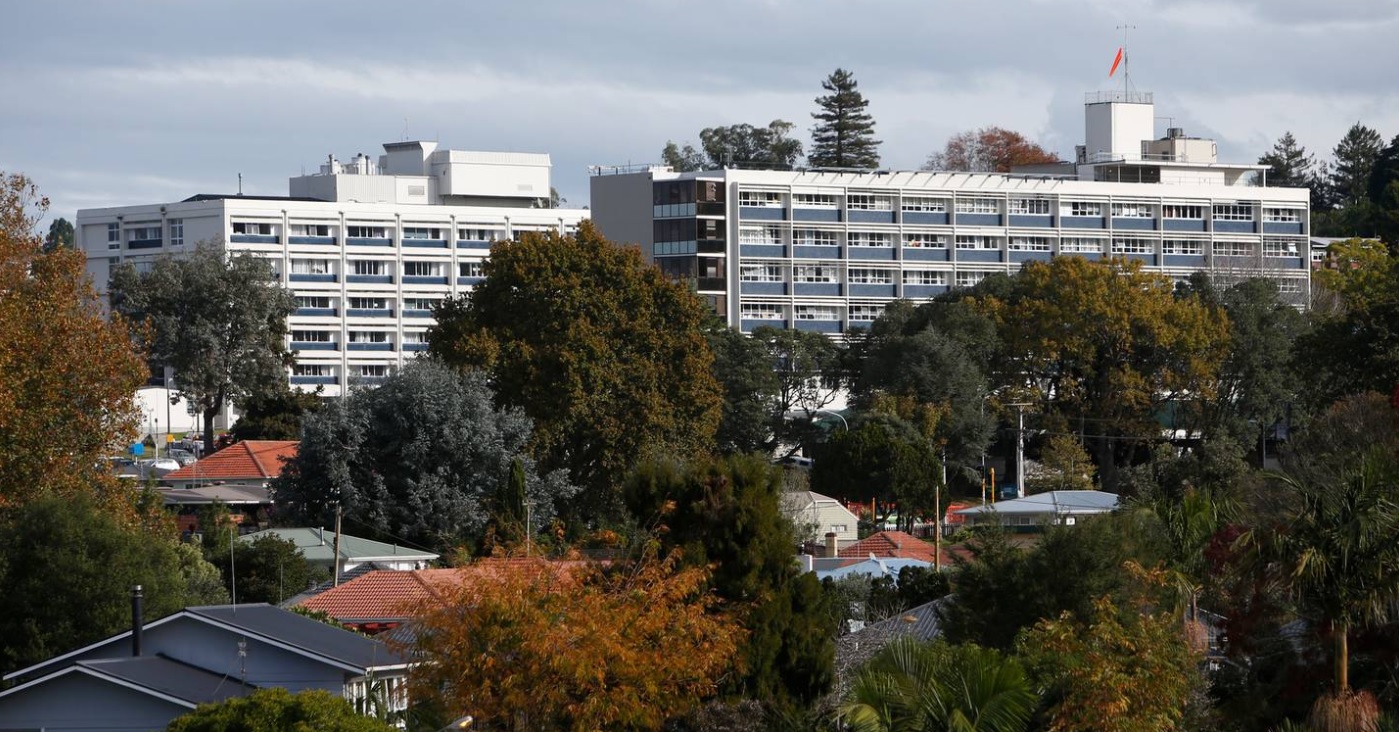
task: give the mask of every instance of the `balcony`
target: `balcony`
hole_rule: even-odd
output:
[[[347,344],[347,351],[393,351],[395,346],[390,342],[351,342]]]
[[[485,240],[463,239],[459,239],[456,243],[457,248],[464,249],[472,249],[489,250],[494,242]]]
[[[309,245],[332,246],[338,245],[335,237],[331,236],[312,236],[300,235],[298,236],[288,236],[288,243],[292,245]]]
[[[701,277],[697,279],[696,288],[698,292],[719,293],[725,292],[727,288],[726,283],[726,279],[722,277]]]
[[[827,246],[797,245],[793,247],[793,255],[795,258],[814,259],[840,259],[842,256],[842,248],[838,246]]]
[[[1014,263],[1021,263],[1034,261],[1043,262],[1048,262],[1051,258],[1051,252],[1043,251],[1021,251],[1017,250],[1008,252],[1009,262]]]
[[[1255,221],[1212,220],[1212,225],[1213,231],[1221,233],[1255,233]]]
[[[392,275],[378,275],[356,274],[351,274],[346,276],[346,282],[352,284],[392,284],[394,280]]]
[[[955,224],[962,226],[1001,226],[1002,222],[1001,215],[992,213],[957,213],[955,217]]]
[[[404,318],[432,318],[433,316],[431,310],[423,309],[405,309],[401,312]]]
[[[1053,216],[1045,214],[1011,214],[1009,217],[1009,225],[1013,227],[1024,227],[1047,228],[1054,226]]]
[[[786,219],[786,210],[781,207],[741,206],[739,209],[739,220],[758,221],[781,221]]]
[[[906,247],[902,249],[902,258],[907,261],[948,261],[948,254],[946,248],[915,247]]]
[[[794,324],[794,328],[799,331],[829,334],[842,332],[842,325],[840,321],[819,320],[796,320]]]
[[[1265,221],[1263,224],[1263,234],[1300,235],[1303,233],[1303,224],[1300,222],[1281,222]]]
[[[383,309],[374,309],[348,308],[346,312],[347,317],[393,317],[394,313],[393,309],[389,308]]]
[[[299,307],[294,310],[293,314],[297,316],[332,317],[338,315],[338,310],[334,308]]]
[[[402,247],[448,249],[448,242],[444,239],[404,238],[401,243]]]
[[[904,284],[902,290],[902,297],[910,299],[925,299],[934,297],[947,292],[949,288],[945,285]]]
[[[1188,232],[1205,232],[1205,221],[1201,219],[1164,219],[1162,222],[1162,227],[1165,231]]]
[[[410,342],[402,344],[401,350],[405,352],[420,352],[428,350],[429,344],[421,342]]]
[[[882,297],[892,298],[897,297],[896,286],[892,284],[863,284],[853,283],[849,285],[849,294],[853,297]]]
[[[445,276],[421,275],[406,275],[402,277],[402,283],[406,285],[414,284],[415,285],[449,285],[449,278]]]
[[[276,235],[252,234],[248,234],[232,233],[229,240],[232,243],[257,244],[279,244],[281,239]]]
[[[1065,215],[1060,217],[1060,227],[1064,229],[1101,229],[1106,228],[1105,218],[1101,216],[1075,216]]]
[[[821,283],[799,282],[794,284],[794,294],[798,296],[840,296],[842,293],[842,285],[838,283]]]
[[[792,220],[804,222],[840,222],[840,210],[834,208],[792,208]]]
[[[942,212],[914,211],[903,211],[901,214],[901,221],[905,224],[921,224],[944,225],[949,223],[948,213]]]
[[[892,247],[874,247],[852,246],[847,249],[848,259],[852,260],[873,261],[893,261],[895,258],[895,249]]]
[[[784,258],[787,256],[786,247],[780,244],[740,244],[740,256],[745,257],[770,258]]]
[[[1162,265],[1166,267],[1180,268],[1203,269],[1207,267],[1206,258],[1202,255],[1179,255],[1167,254],[1162,257]]]
[[[333,283],[338,281],[336,274],[291,273],[289,276],[289,282],[327,283]]]
[[[1129,217],[1113,217],[1111,221],[1113,229],[1120,230],[1137,230],[1148,231],[1155,230],[1156,226],[1156,220],[1151,218]]]
[[[291,341],[291,350],[298,351],[323,351],[327,350],[332,351],[338,350],[338,344],[330,341],[314,341],[310,342],[298,341]]]
[[[894,214],[892,210],[876,210],[854,209],[847,212],[847,220],[852,223],[885,223],[890,224],[894,223]]]
[[[456,278],[457,285],[466,285],[473,286],[482,283],[486,278],[479,276],[472,277],[468,276],[460,276]]]
[[[746,333],[750,333],[757,328],[762,327],[770,327],[783,329],[788,328],[786,320],[778,319],[741,319],[740,324],[741,330]]]
[[[162,239],[157,238],[153,239],[132,239],[127,242],[127,249],[143,249],[160,248],[162,245]]]
[[[338,383],[337,377],[333,376],[307,375],[292,375],[290,378],[290,383],[296,385],[332,385]]]
[[[956,252],[956,261],[961,262],[986,263],[998,263],[1003,261],[1002,257],[1003,253],[998,249],[958,249]]]
[[[746,295],[788,295],[787,284],[783,282],[740,282],[740,293]]]
[[[346,246],[390,247],[393,247],[393,240],[386,237],[346,237]]]

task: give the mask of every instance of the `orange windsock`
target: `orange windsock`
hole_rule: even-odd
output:
[[[1109,76],[1112,77],[1115,73],[1122,61],[1124,56],[1124,48],[1119,47],[1110,70]]]

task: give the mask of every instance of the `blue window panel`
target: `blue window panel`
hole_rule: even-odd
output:
[[[415,352],[426,351],[429,347],[427,343],[403,343],[401,350],[407,352]]]
[[[329,350],[331,351],[338,350],[338,345],[333,342],[325,342],[321,341],[311,342],[299,342],[293,341],[291,344],[291,349],[297,351],[320,350]]]
[[[998,250],[964,249],[956,251],[956,261],[963,262],[988,263],[996,263],[1002,261],[1002,252]]]
[[[346,276],[346,283],[383,284],[391,284],[393,281],[393,276],[389,275],[362,275],[352,274]]]
[[[393,309],[347,309],[345,314],[349,317],[393,317]]]
[[[162,245],[162,239],[148,239],[132,240],[127,243],[127,249],[143,249],[160,248]]]
[[[484,277],[459,277],[457,279],[457,284],[462,285],[474,285],[479,284],[484,281]]]
[[[795,258],[818,259],[840,259],[842,247],[822,246],[805,246],[799,245],[793,247]]]
[[[384,381],[388,377],[384,376],[375,376],[357,375],[353,377],[354,382],[365,384],[376,384]]]
[[[1105,228],[1105,221],[1104,217],[1098,216],[1060,216],[1060,227],[1074,229],[1101,229]]]
[[[352,342],[347,344],[347,351],[393,351],[393,343]]]
[[[1051,258],[1051,252],[1033,251],[1010,251],[1008,254],[1010,263],[1021,263],[1033,261],[1048,262]]]
[[[1155,230],[1155,219],[1134,217],[1114,217],[1112,220],[1112,228],[1118,230],[1141,230],[1148,231]]]
[[[904,248],[902,251],[902,258],[907,261],[948,261],[948,256],[947,249],[943,248]]]
[[[235,243],[274,244],[280,243],[277,235],[265,235],[243,234],[234,233],[230,237],[230,242]]]
[[[346,244],[350,246],[373,246],[392,247],[393,243],[391,239],[387,238],[367,237],[346,237]]]
[[[307,385],[330,385],[338,383],[336,376],[315,376],[293,375],[290,378],[290,384]]]
[[[300,316],[336,316],[339,312],[334,308],[314,308],[304,307],[295,309],[294,314]]]
[[[810,320],[795,320],[794,327],[797,331],[824,333],[838,333],[842,332],[842,324],[838,321]]]
[[[742,332],[750,333],[755,329],[764,326],[784,329],[788,327],[786,320],[753,319],[745,319],[740,322]]]
[[[924,224],[945,225],[949,223],[948,213],[943,213],[916,211],[905,211],[900,213],[902,222],[906,224]]]
[[[1054,224],[1052,215],[1041,215],[1013,214],[1009,216],[1009,225],[1015,227],[1053,227]]]
[[[747,257],[781,258],[786,257],[786,248],[782,245],[758,244],[742,244],[740,247],[740,256]]]
[[[1303,233],[1303,224],[1300,222],[1263,222],[1263,233],[1268,234],[1284,234],[1299,235]]]
[[[806,222],[836,222],[840,221],[840,210],[833,209],[793,208],[792,211],[792,220]]]
[[[291,273],[289,276],[289,281],[294,282],[309,282],[332,283],[337,281],[337,275],[333,274],[307,274]]]
[[[456,244],[457,248],[470,249],[489,249],[493,243],[489,241],[479,240],[458,240]]]
[[[902,297],[912,299],[924,299],[933,297],[947,292],[949,288],[945,285],[932,285],[904,284]]]
[[[405,318],[432,318],[432,310],[410,309],[404,309],[401,315]]]
[[[763,295],[787,295],[787,284],[779,282],[740,282],[740,294]]]
[[[838,283],[800,283],[794,283],[794,294],[800,296],[806,295],[815,296],[837,296],[841,295],[841,285]]]
[[[1103,258],[1103,254],[1096,252],[1085,253],[1070,252],[1057,255],[1057,256],[1072,257],[1078,257],[1090,261],[1098,261]]]
[[[1166,267],[1189,268],[1198,268],[1202,269],[1206,267],[1206,258],[1201,255],[1176,255],[1168,254],[1162,256],[1162,264]]]
[[[1249,221],[1231,221],[1213,220],[1213,229],[1215,232],[1230,233],[1255,233],[1255,222]]]
[[[739,216],[740,220],[760,221],[780,221],[785,220],[786,216],[785,208],[773,207],[749,206],[744,206],[739,208]]]
[[[448,248],[447,240],[442,239],[402,239],[402,246],[406,247],[425,248],[438,248],[436,249]]]
[[[337,245],[336,237],[325,236],[288,236],[288,243],[296,245]]]
[[[1287,269],[1305,269],[1303,257],[1268,257],[1265,261],[1269,266]]]
[[[895,258],[895,249],[891,247],[850,247],[848,250],[848,258],[852,260],[875,261],[893,261]]]
[[[997,214],[971,213],[957,213],[955,219],[955,223],[959,225],[982,226],[1001,226],[1001,216]]]
[[[1137,261],[1142,263],[1147,266],[1154,266],[1156,263],[1156,255],[1149,254],[1126,253],[1128,254],[1117,254],[1113,256],[1124,258],[1130,261]]]
[[[1191,232],[1201,232],[1205,231],[1205,224],[1204,220],[1185,219],[1163,219],[1162,224],[1163,230],[1168,231]]]
[[[850,295],[853,297],[887,297],[892,298],[897,297],[896,286],[892,284],[858,284],[849,284]]]
[[[405,276],[401,279],[404,284],[449,285],[449,279],[444,276]]]
[[[892,211],[856,210],[851,210],[847,213],[848,221],[852,223],[894,223],[894,215]]]

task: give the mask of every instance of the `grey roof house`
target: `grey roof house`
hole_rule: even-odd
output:
[[[1014,531],[1038,531],[1049,525],[1073,525],[1082,517],[1111,512],[1119,506],[1119,497],[1115,494],[1092,490],[1067,490],[1063,491],[1049,491],[1017,499],[1000,501],[995,503],[958,510],[955,514],[965,517],[968,525],[1000,524]]]
[[[438,558],[438,554],[395,545],[340,533],[339,541],[340,569],[342,573],[354,569],[362,564],[373,563],[381,569],[406,570],[423,569]],[[313,528],[273,528],[242,535],[238,540],[251,543],[264,536],[272,535],[284,540],[292,540],[309,563],[332,570],[334,566],[336,537],[333,531],[317,527]]]

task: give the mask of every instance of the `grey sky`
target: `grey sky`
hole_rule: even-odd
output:
[[[1217,138],[1223,160],[1252,163],[1286,129],[1322,160],[1355,120],[1378,129],[1387,141],[1399,132],[1399,0],[707,0],[703,3],[563,0],[372,2],[357,0],[190,2],[183,0],[48,0],[11,3],[0,22],[0,98],[6,99],[0,137],[0,170],[24,172],[53,200],[52,214],[71,218],[76,208],[176,200],[201,192],[233,192],[241,171],[246,193],[285,195],[287,177],[315,168],[330,152],[344,159],[405,136],[467,149],[549,152],[554,162],[554,184],[573,206],[587,204],[587,165],[655,162],[666,140],[695,141],[701,127],[786,118],[806,136],[820,81],[838,66],[853,70],[871,106],[886,168],[916,168],[953,133],[991,124],[1018,130],[1064,156],[1081,140],[1083,92],[1115,87],[1106,74],[1127,22],[1133,86],[1156,93],[1156,113],[1193,134]]]

